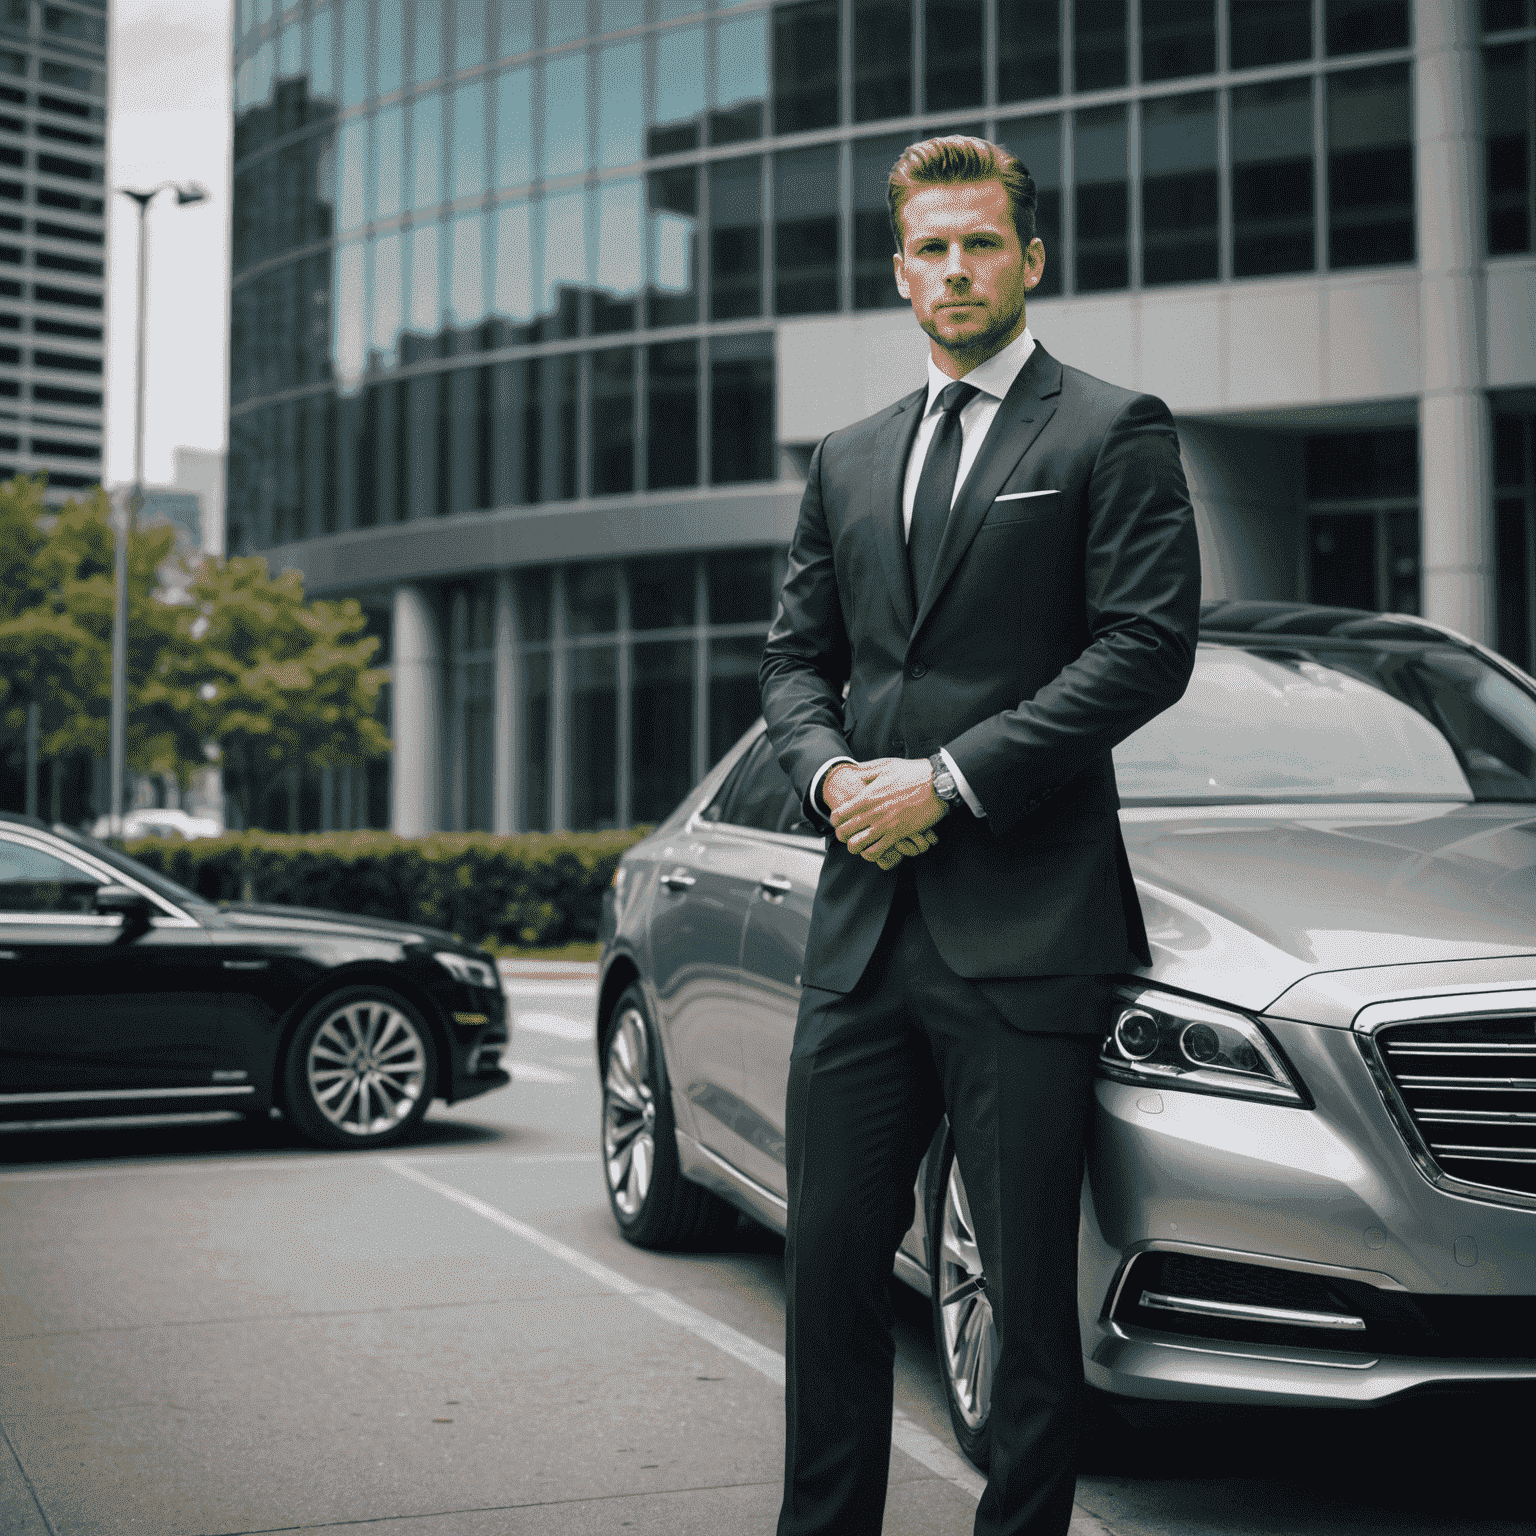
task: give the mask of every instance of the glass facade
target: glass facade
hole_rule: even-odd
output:
[[[1536,4],[1531,0],[1484,0],[1484,133],[1486,185],[1487,249],[1489,256],[1527,253],[1533,250],[1533,232],[1536,228]]]

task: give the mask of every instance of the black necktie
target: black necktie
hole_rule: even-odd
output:
[[[951,509],[962,450],[961,410],[978,392],[976,387],[958,381],[947,385],[938,398],[943,414],[931,440],[917,486],[907,544],[908,562],[912,583],[914,603],[921,605]]]

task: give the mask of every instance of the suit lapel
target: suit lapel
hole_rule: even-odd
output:
[[[908,567],[902,505],[902,494],[905,469],[927,397],[926,386],[898,402],[877,433],[870,484],[870,513],[874,533],[903,635],[911,632],[913,617],[913,597]]]
[[[1038,344],[999,407],[980,452],[963,485],[947,521],[928,586],[920,601],[911,634],[915,637],[979,529],[992,502],[1055,411],[1061,382],[1061,365]]]

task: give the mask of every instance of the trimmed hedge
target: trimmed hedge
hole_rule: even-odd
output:
[[[125,845],[130,855],[211,900],[253,900],[395,919],[444,929],[470,940],[540,948],[596,938],[603,894],[623,851],[646,834],[644,830],[505,836],[483,833],[439,833],[412,839],[378,831],[290,835],[254,831],[196,840],[145,838]]]

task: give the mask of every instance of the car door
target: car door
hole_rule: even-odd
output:
[[[759,877],[757,844],[737,820],[761,809],[757,798],[766,760],[775,770],[765,736],[750,748],[709,805],[662,848],[649,928],[652,974],[672,1085],[703,1144],[734,1164],[739,1163],[742,1068],[737,1017],[742,1005],[739,963],[742,932]]]
[[[128,1113],[153,1107],[221,1108],[248,1092],[249,1066],[224,1036],[217,961],[198,922],[145,889],[155,916],[141,929],[95,910],[96,892],[104,885],[126,883],[125,878],[43,834],[8,828],[0,836],[0,1115],[13,1119],[92,1113]]]
[[[805,819],[799,798],[780,770],[780,811],[773,830],[758,839],[758,883],[749,905],[740,961],[741,1005],[737,1014],[743,1064],[741,1169],[780,1198],[787,1198],[785,1159],[785,1102],[789,1064],[801,989],[801,975],[815,891],[825,855],[825,841]]]

